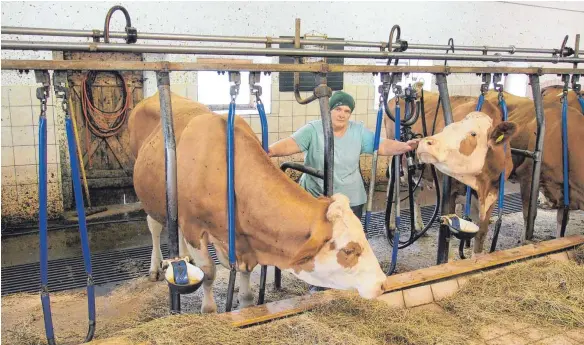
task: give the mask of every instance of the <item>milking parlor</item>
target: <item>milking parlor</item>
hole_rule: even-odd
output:
[[[584,1],[3,1],[1,29],[1,345],[38,345],[343,344],[381,344],[404,345],[584,344],[584,154],[580,150],[584,145]]]

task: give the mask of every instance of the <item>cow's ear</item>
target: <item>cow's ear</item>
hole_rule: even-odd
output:
[[[306,241],[292,259],[290,263],[291,267],[302,265],[313,259],[320,250],[326,243],[327,241],[323,239],[313,235]]]
[[[312,230],[310,236],[306,242],[302,245],[298,251],[291,260],[290,265],[295,266],[302,265],[309,261],[313,259],[317,254],[332,237],[332,229],[321,222],[317,222],[312,226]]]
[[[491,132],[489,136],[489,146],[493,147],[504,144],[508,143],[511,139],[516,133],[517,129],[517,124],[507,121],[503,121],[496,126]]]

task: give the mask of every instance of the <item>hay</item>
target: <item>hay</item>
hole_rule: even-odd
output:
[[[500,321],[502,317],[542,326],[575,328],[584,326],[584,266],[572,261],[562,262],[554,261],[548,258],[510,266],[505,270],[473,278],[455,295],[439,303],[446,311],[468,323],[474,323],[478,322],[489,323]]]
[[[513,265],[504,270],[469,279],[468,283],[454,295],[438,303],[443,309],[422,308],[402,309],[393,308],[378,300],[364,300],[354,293],[344,292],[339,294],[341,297],[300,315],[244,329],[236,329],[217,315],[188,315],[170,316],[118,333],[116,339],[110,344],[138,344],[173,345],[193,343],[200,344],[249,344],[253,343],[270,345],[321,344],[394,344],[398,345],[421,344],[447,344],[451,345],[466,344],[472,339],[480,339],[480,331],[484,326],[506,320],[565,330],[584,327],[584,267],[574,262],[559,262],[548,259],[544,259]]]

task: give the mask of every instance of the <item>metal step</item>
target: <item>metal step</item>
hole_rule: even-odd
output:
[[[92,254],[92,266],[94,282],[97,285],[128,280],[148,275],[152,246],[141,247],[119,250],[114,250]],[[77,257],[52,260],[48,263],[49,291],[53,292],[85,287],[87,279],[82,256]],[[39,263],[32,263],[5,267],[1,269],[1,295],[5,295],[22,292],[36,292],[40,290],[40,272]],[[368,238],[385,235],[384,212],[376,212],[372,214],[370,230],[366,233]],[[522,208],[520,195],[516,193],[505,196],[504,214],[521,212]],[[428,222],[434,210],[434,206],[425,206],[420,209],[424,223]],[[404,231],[409,230],[409,210],[401,210],[402,221],[400,229]],[[209,250],[215,263],[219,265],[214,248],[211,244]],[[168,257],[168,244],[162,244],[163,257]],[[493,215],[498,211],[496,206]],[[361,221],[364,226],[364,215]],[[438,224],[436,223],[432,226],[437,228]],[[128,265],[130,269],[125,268],[124,265]]]

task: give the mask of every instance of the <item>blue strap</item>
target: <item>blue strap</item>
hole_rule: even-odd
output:
[[[235,109],[236,105],[235,100],[232,100],[229,107],[227,130],[227,158],[228,172],[227,176],[228,210],[228,232],[229,258],[230,266],[234,267],[236,262],[235,249],[235,221],[234,178],[234,127]]]
[[[584,97],[583,97],[580,95],[578,95],[578,100],[581,107],[581,111],[584,116]]]
[[[466,200],[464,212],[463,218],[469,218],[470,213],[471,201],[471,190],[470,186],[467,186],[466,191]],[[481,95],[479,96],[477,105],[475,111],[480,111],[484,102],[484,96],[481,92]]]
[[[260,119],[262,132],[262,146],[265,152],[268,152],[268,130],[267,119],[264,106],[261,100],[258,95],[257,100],[257,107]]]
[[[80,170],[80,164],[78,160],[77,151],[73,127],[71,118],[67,117],[65,120],[67,139],[68,139],[69,153],[71,165],[72,177],[76,206],[80,228],[79,227],[84,263],[88,279],[87,289],[89,318],[90,322],[95,322],[95,297],[92,273],[91,257],[88,238],[83,195],[79,170]]]
[[[567,117],[567,113],[568,103],[567,96],[565,95],[563,96],[562,111],[562,150],[563,172],[563,194],[564,206],[569,206],[569,179],[568,150],[568,146]],[[583,101],[580,98],[581,106]]]
[[[41,298],[46,336],[49,342],[54,340],[54,333],[50,301],[50,297],[48,291],[48,243],[47,239],[48,233],[48,212],[47,208],[48,203],[47,180],[47,133],[46,116],[41,116],[39,120],[39,206],[40,262],[41,294]]]
[[[376,127],[374,141],[374,151],[376,151],[379,149],[380,139],[380,135],[382,123],[383,115],[383,104],[380,104],[377,116]]]
[[[500,176],[498,206],[498,214],[501,215],[503,210],[504,204],[504,195],[505,173],[505,168],[503,168],[503,170]],[[499,104],[501,108],[503,115],[503,121],[508,121],[508,110],[504,99],[501,95],[501,98]],[[506,150],[506,144],[504,144],[504,150]]]

